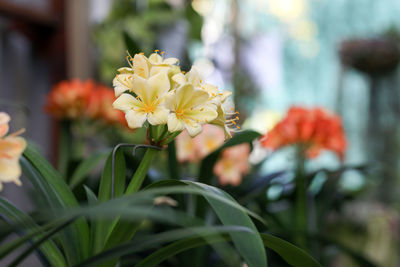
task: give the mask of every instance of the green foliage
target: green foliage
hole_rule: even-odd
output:
[[[38,213],[41,223],[37,224],[33,218],[20,211],[6,201],[0,198],[0,211],[2,215],[12,227],[23,235],[0,248],[0,256],[3,257],[28,242],[32,243],[13,260],[15,266],[32,252],[37,251],[43,256],[43,262],[48,261],[54,266],[115,266],[120,258],[128,254],[153,251],[147,258],[139,259],[139,266],[155,266],[166,259],[186,250],[206,245],[212,246],[227,266],[236,266],[239,262],[238,254],[249,266],[267,266],[267,260],[264,246],[273,249],[285,260],[294,266],[319,266],[310,256],[296,247],[276,237],[260,233],[251,219],[255,219],[265,227],[265,221],[256,214],[240,205],[229,195],[220,189],[204,184],[190,181],[164,180],[152,183],[142,190],[141,185],[158,150],[148,148],[130,183],[126,187],[126,167],[123,149],[115,150],[114,191],[113,199],[111,194],[112,160],[112,153],[108,156],[100,182],[98,194],[84,184],[88,204],[80,205],[70,188],[61,176],[30,144],[21,161],[24,171],[34,186],[36,194],[43,196],[43,200],[51,209]],[[204,198],[207,204],[220,221],[208,225],[203,217],[196,217],[181,209],[185,204],[184,197],[194,195]],[[83,161],[74,172],[73,184],[80,183],[91,169],[104,157],[104,151]],[[156,234],[134,235],[144,220],[164,225],[164,230]],[[256,138],[256,133],[245,132],[227,143],[224,148]],[[163,199],[175,196],[179,201],[180,208],[171,208]],[[232,242],[237,254],[228,243]]]

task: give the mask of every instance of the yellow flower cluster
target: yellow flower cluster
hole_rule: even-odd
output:
[[[141,128],[146,121],[152,126],[161,125],[167,125],[169,133],[178,133],[186,129],[192,138],[202,131],[202,124],[215,124],[223,129],[227,138],[232,136],[230,126],[236,126],[237,114],[227,112],[225,106],[231,92],[225,91],[220,92],[217,87],[203,82],[197,70],[193,68],[187,73],[181,72],[178,58],[164,58],[163,51],[159,54],[157,50],[147,58],[143,53],[127,57],[130,67],[120,68],[113,82],[115,93],[118,98],[113,104],[114,108],[121,110],[125,113],[125,117],[130,128]],[[229,119],[233,114],[235,118]]]

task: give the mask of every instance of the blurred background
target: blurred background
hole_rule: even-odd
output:
[[[55,156],[59,130],[56,122],[43,112],[45,97],[55,83],[71,78],[93,79],[111,87],[117,68],[125,65],[126,43],[148,55],[155,49],[166,51],[166,57],[179,57],[183,69],[187,71],[191,64],[197,67],[207,82],[233,92],[236,109],[240,111],[243,127],[265,132],[291,105],[322,106],[342,115],[348,142],[348,147],[344,163],[348,166],[368,166],[368,173],[356,170],[341,171],[337,178],[338,199],[344,203],[340,208],[341,218],[333,221],[341,228],[335,228],[344,243],[351,247],[361,246],[363,251],[382,266],[399,266],[398,251],[398,225],[400,166],[400,75],[398,69],[400,37],[400,0],[246,0],[56,0],[0,0],[0,109],[11,114],[13,120],[11,124],[12,130],[26,128],[25,137],[37,143],[50,160]],[[328,152],[310,163],[309,169],[337,168],[341,163]],[[261,173],[277,172],[289,164],[284,156],[275,155],[261,166]],[[1,193],[29,207],[29,200],[23,198],[15,185],[8,185]],[[283,185],[268,188],[267,195],[270,200],[279,200]],[[331,266],[353,266],[349,259],[340,256],[329,262]],[[316,194],[328,177],[321,175],[314,186]]]

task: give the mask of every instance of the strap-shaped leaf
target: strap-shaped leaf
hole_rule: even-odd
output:
[[[76,267],[80,267],[99,266],[99,264],[113,258],[117,258],[127,254],[147,250],[168,242],[172,242],[181,239],[196,237],[201,236],[207,240],[208,240],[217,234],[232,233],[252,233],[251,229],[245,227],[229,226],[216,226],[212,227],[208,226],[200,226],[198,227],[189,227],[181,229],[168,231],[153,235],[145,236],[107,250],[100,253],[75,266]]]
[[[40,182],[46,190],[52,191],[52,193],[48,192],[47,193],[57,197],[60,203],[47,203],[52,207],[58,208],[60,207],[75,207],[79,205],[77,200],[68,186],[61,176],[48,161],[44,159],[40,153],[29,144],[28,145],[24,152],[24,156],[40,175],[36,177],[30,177],[33,179],[40,179]],[[78,252],[79,258],[78,260],[82,260],[89,255],[89,228],[87,223],[84,219],[80,219],[71,225],[73,227],[76,244],[75,248]],[[77,259],[68,258],[69,260],[76,261]],[[47,183],[50,187],[43,185]]]
[[[72,175],[70,182],[70,188],[73,189],[78,185],[84,181],[84,180],[87,176],[98,164],[104,160],[109,153],[109,149],[105,151],[101,151],[94,153],[80,163]]]
[[[230,233],[233,242],[239,253],[248,265],[254,267],[267,265],[266,255],[262,240],[258,234],[258,230],[248,215],[242,211],[217,200],[204,195],[204,196],[215,212],[223,224],[227,226],[231,225],[247,227],[255,232],[251,234],[247,233]],[[232,197],[220,189],[204,184],[188,181],[184,182],[192,186],[201,188],[206,191],[212,192],[228,199],[233,202],[237,202]]]
[[[249,266],[267,266],[266,255],[262,241],[254,224],[251,220],[245,209],[238,204],[233,198],[223,191],[215,187],[214,187],[200,183],[189,181],[179,181],[173,180],[171,181],[164,181],[154,184],[153,187],[166,186],[169,182],[172,186],[180,183],[188,185],[188,187],[195,189],[200,189],[200,191],[208,194],[201,194],[207,201],[225,226],[231,225],[249,227],[255,234],[243,233],[232,233],[231,236],[234,244],[239,253]],[[209,196],[212,195],[217,195],[220,199]],[[226,201],[220,201],[221,198]],[[232,204],[228,204],[226,203],[234,203]]]
[[[183,240],[180,240],[173,243],[158,250],[144,259],[135,266],[138,267],[147,267],[158,266],[163,261],[177,254],[191,249],[209,244],[211,242],[226,242],[231,241],[231,237],[228,235],[220,235],[206,240],[202,237],[195,237]],[[322,267],[319,263],[308,254],[301,249],[277,237],[267,234],[261,234],[264,246],[273,250],[283,258],[289,265],[296,267]]]
[[[36,240],[38,235],[42,233],[39,226],[33,221],[33,219],[10,203],[4,199],[0,197],[0,213],[8,222],[18,226],[22,227],[27,236],[32,233],[36,236],[29,236],[29,239],[16,240],[15,242],[11,242],[0,247],[0,258],[2,258],[12,251],[17,248],[24,243],[29,240]],[[67,266],[64,258],[62,254],[57,247],[52,241],[48,240],[40,245],[39,250],[45,255],[47,260],[54,266]]]
[[[114,185],[114,198],[122,195],[125,187],[126,175],[125,176],[126,169],[126,165],[124,155],[122,149],[118,149],[115,154],[115,162]],[[110,199],[112,194],[111,192],[112,188],[112,151],[108,157],[105,165],[103,171],[100,183],[98,195],[98,201],[102,202],[106,201]],[[94,224],[94,228],[93,253],[97,253],[103,249],[106,241],[106,239],[113,227],[113,220],[100,220]]]

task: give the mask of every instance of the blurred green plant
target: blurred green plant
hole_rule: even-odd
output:
[[[186,21],[189,26],[187,38],[191,40],[200,40],[201,36],[201,30],[203,19],[198,13],[194,11],[189,1],[182,1],[182,5],[174,6],[163,0],[150,0],[146,1],[138,0],[121,0],[114,1],[110,12],[108,16],[101,24],[96,27],[93,36],[95,43],[98,47],[98,65],[99,77],[101,81],[108,83],[114,78],[116,69],[122,65],[124,56],[126,55],[126,43],[130,49],[132,55],[141,52],[148,54],[156,49],[160,49],[159,38],[163,32],[169,29],[178,21],[182,20]],[[187,55],[186,50],[182,54]],[[183,61],[183,65],[188,64]]]

